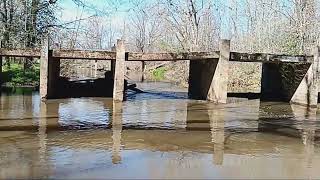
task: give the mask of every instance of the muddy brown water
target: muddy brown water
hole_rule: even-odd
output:
[[[111,99],[105,98],[85,98],[52,100],[42,103],[37,92],[25,91],[18,93],[0,93],[0,179],[17,178],[88,179],[125,178],[302,178],[320,178],[320,154],[320,125],[316,111],[310,111],[303,107],[276,102],[262,102],[258,100],[230,99],[227,105],[216,105],[207,102],[187,99],[185,91],[167,83],[143,83],[138,86],[147,92],[142,94],[129,93],[128,101],[121,103],[113,103]]]

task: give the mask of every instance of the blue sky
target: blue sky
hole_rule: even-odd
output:
[[[88,7],[79,6],[75,4],[73,0],[58,0],[58,4],[61,8],[60,20],[64,22],[68,22],[73,21],[77,19],[84,19],[93,15],[103,16],[106,22],[113,24],[114,27],[121,27],[128,18],[128,12],[133,5],[133,0],[80,0],[85,3]],[[229,26],[228,11],[223,11],[222,22],[223,20],[222,29],[229,30]],[[229,0],[215,0],[214,2],[220,5],[224,4],[228,4]],[[227,39],[230,35],[230,31],[225,31],[222,36]],[[93,10],[94,8],[89,7],[94,7],[98,9],[98,11]]]
[[[86,5],[87,7],[80,6],[74,3],[73,0],[58,0],[58,4],[61,8],[60,20],[65,21],[70,21],[75,20],[80,18],[85,18],[93,15],[97,15],[112,18],[121,16],[121,18],[126,17],[129,9],[130,9],[131,5],[130,1],[128,0],[82,0]]]

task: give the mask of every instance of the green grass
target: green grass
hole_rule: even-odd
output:
[[[166,77],[164,76],[167,70],[165,67],[161,67],[159,68],[158,68],[152,71],[153,78],[156,80],[162,80]]]
[[[23,64],[12,63],[9,68],[7,65],[3,66],[3,70],[2,68],[3,74],[3,82],[10,86],[20,86],[31,85],[35,86],[39,84],[40,76],[40,71],[39,64],[35,64],[26,70],[24,72]]]

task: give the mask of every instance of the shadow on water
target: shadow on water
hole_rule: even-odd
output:
[[[261,95],[261,93],[252,93],[248,92],[250,93],[228,93],[228,97],[244,98],[246,98],[250,100],[255,99],[260,99]]]

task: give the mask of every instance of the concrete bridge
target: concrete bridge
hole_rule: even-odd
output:
[[[113,92],[113,97],[114,101],[121,101],[125,100],[125,80],[126,62],[131,61],[171,61],[190,60],[189,81],[189,89],[188,91],[190,98],[206,100],[216,103],[226,103],[227,97],[228,71],[230,61],[248,62],[258,62],[262,63],[261,96],[261,100],[279,100],[313,107],[317,107],[318,98],[319,70],[320,72],[319,57],[319,47],[316,47],[312,56],[297,56],[281,55],[260,53],[250,54],[246,53],[230,52],[230,40],[221,40],[219,46],[219,51],[209,52],[158,53],[144,53],[126,52],[124,41],[118,39],[115,51],[105,51],[49,49],[49,41],[48,38],[43,41],[41,49],[0,49],[0,68],[2,65],[2,57],[19,57],[40,58],[40,94],[42,99],[56,98],[54,96],[62,90],[56,89],[60,73],[60,59],[66,59],[73,60],[77,59],[94,60],[111,60],[112,83],[110,83],[110,88]]]

